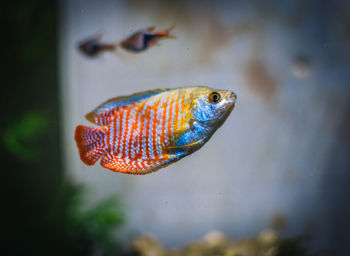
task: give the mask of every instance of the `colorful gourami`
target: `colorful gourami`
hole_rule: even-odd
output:
[[[76,129],[75,137],[80,153],[81,160],[88,165],[93,165],[100,157],[102,166],[117,172],[132,174],[145,174],[154,171],[178,160],[185,156],[185,152],[176,150],[176,142],[183,133],[188,127],[190,102],[191,94],[194,89],[190,88],[182,88],[175,90],[156,90],[124,97],[115,98],[108,101],[98,107],[93,111],[86,115],[86,119],[102,127],[92,128],[79,125]]]

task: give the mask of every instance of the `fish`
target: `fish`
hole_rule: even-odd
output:
[[[227,90],[219,90],[203,86],[196,86],[167,89],[158,89],[110,99],[99,106],[85,116],[88,121],[94,123],[97,127],[78,125],[75,131],[75,139],[81,159],[86,165],[93,165],[101,158],[100,165],[115,172],[138,175],[149,174],[176,162],[201,148],[224,122],[234,108],[237,96],[234,92]]]
[[[131,52],[138,53],[146,50],[152,46],[158,41],[161,39],[170,38],[177,38],[173,35],[169,34],[172,29],[176,26],[174,25],[169,28],[165,30],[160,30],[156,31],[154,26],[143,30],[138,31],[133,34],[126,39],[121,42],[120,41],[120,46],[124,49]]]
[[[78,45],[78,49],[83,53],[89,57],[95,57],[103,53],[104,52],[113,52],[116,50],[117,44],[105,43],[101,41],[102,35],[100,34],[96,36],[88,39],[82,42]]]

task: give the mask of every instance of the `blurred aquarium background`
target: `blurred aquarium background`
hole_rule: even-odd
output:
[[[224,1],[100,0],[68,1],[29,0],[24,2],[5,2],[0,9],[4,35],[2,39],[2,103],[1,140],[3,207],[3,236],[0,255],[240,255],[244,256],[305,255],[350,255],[350,60],[350,1],[280,1],[270,0]],[[80,161],[73,134],[77,124],[90,125],[83,116],[109,98],[157,88],[168,88],[193,85],[203,85],[236,91],[238,98],[236,107],[226,122],[202,149],[177,163],[150,175],[136,176],[114,173],[97,165],[90,167]],[[116,53],[106,53],[96,58],[88,58],[77,50],[78,43],[100,33],[105,42],[118,42],[138,30],[154,25],[158,29],[165,29],[174,24],[176,28],[171,32],[178,38],[163,40],[145,52],[133,54],[118,48]]]

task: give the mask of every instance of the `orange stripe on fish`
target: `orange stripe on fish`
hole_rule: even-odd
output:
[[[124,130],[122,143],[121,148],[122,154],[121,158],[125,158],[127,155],[126,156],[127,140],[127,135],[130,129],[128,123],[129,125],[129,121],[130,113],[131,109],[130,108],[126,110],[125,120],[123,120],[123,124]]]
[[[171,100],[169,106],[168,105],[169,111],[169,115],[167,130],[168,131],[166,141],[170,142],[172,133],[172,122],[174,113],[173,110],[174,103],[176,95],[174,93],[171,97]]]

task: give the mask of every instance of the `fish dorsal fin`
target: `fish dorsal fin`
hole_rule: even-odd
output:
[[[148,31],[154,31],[155,30],[155,26],[151,26],[146,29]]]
[[[109,124],[114,118],[118,113],[120,111],[138,102],[146,99],[163,92],[167,91],[172,89],[154,89],[156,90],[144,91],[146,92],[137,93],[127,96],[122,96],[111,99],[105,102],[89,113],[85,116],[87,120],[95,124],[103,126]]]

